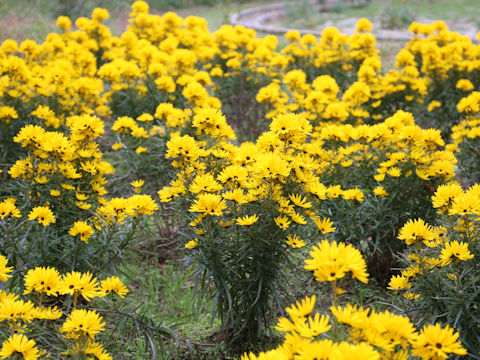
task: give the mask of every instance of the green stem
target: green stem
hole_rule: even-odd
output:
[[[44,244],[46,240],[45,233],[45,227],[44,227],[41,232],[42,239],[41,240],[41,249],[42,257],[44,265],[48,264],[47,258],[45,250],[45,246]]]
[[[76,245],[74,261],[72,268],[72,271],[75,271],[76,267],[78,263],[79,254],[80,250],[80,245],[81,240],[77,237],[76,238]]]
[[[73,307],[74,311],[76,309],[76,305],[78,296],[78,293],[75,289],[73,297]]]
[[[335,280],[331,282],[332,289],[333,295],[333,306],[335,306],[335,308],[338,304],[337,285],[337,281]]]
[[[333,306],[336,307],[338,306],[338,297],[336,289],[337,287],[336,280],[334,280],[330,282],[331,284],[333,295],[332,293],[333,302]],[[337,318],[335,317],[333,317],[333,329],[334,337],[337,341],[339,338],[339,323]]]

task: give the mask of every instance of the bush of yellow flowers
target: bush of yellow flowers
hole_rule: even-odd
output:
[[[60,271],[74,270],[86,271],[111,269],[112,259],[119,257],[132,238],[136,226],[144,215],[151,215],[159,208],[149,195],[135,194],[127,198],[118,197],[106,198],[107,175],[114,171],[113,166],[102,158],[96,139],[104,134],[104,124],[97,116],[85,114],[66,118],[66,124],[69,134],[56,131],[49,131],[38,125],[25,125],[12,140],[25,148],[26,156],[16,161],[7,172],[11,178],[4,182],[6,186],[4,190],[11,195],[0,202],[0,225],[5,235],[1,242],[3,251],[8,254],[13,265],[19,270],[36,266],[54,266]]]
[[[398,239],[408,245],[409,251],[405,254],[404,267],[400,274],[392,277],[389,284],[390,289],[401,293],[405,299],[403,306],[415,318],[420,318],[424,321],[439,321],[450,324],[459,331],[462,342],[472,356],[476,357],[480,354],[478,348],[478,329],[479,323],[477,313],[479,302],[478,284],[479,280],[479,268],[475,259],[480,253],[478,238],[479,233],[478,218],[480,211],[479,185],[476,184],[465,190],[456,181],[439,187],[432,198],[432,204],[439,214],[437,221],[431,224],[420,218],[408,220],[399,231]]]
[[[192,251],[191,259],[196,261],[205,275],[215,286],[218,311],[225,327],[258,335],[261,320],[268,324],[272,298],[282,285],[282,268],[288,261],[291,251],[287,251],[288,246],[296,248],[315,241],[319,235],[333,232],[332,237],[363,247],[376,274],[384,277],[390,269],[394,253],[402,248],[395,241],[396,228],[412,214],[433,217],[429,198],[433,193],[432,189],[453,176],[454,155],[437,148],[444,144],[439,131],[423,130],[415,125],[412,114],[399,111],[380,125],[330,125],[317,132],[303,115],[289,113],[277,115],[270,124],[270,130],[262,134],[255,144],[247,142],[237,146],[227,142],[233,130],[226,125],[224,116],[217,109],[199,109],[193,120],[198,135],[210,135],[202,142],[188,135],[172,135],[167,144],[167,158],[173,158],[172,166],[178,169],[176,178],[158,193],[162,202],[175,201],[176,207],[190,221],[184,233],[188,241],[185,246]],[[220,131],[213,124],[221,124]]]
[[[462,115],[462,119],[460,123],[452,127],[451,136],[452,142],[447,145],[455,154],[458,160],[458,174],[461,178],[462,183],[472,185],[478,182],[480,175],[480,165],[478,160],[479,156],[478,151],[479,123],[480,105],[479,107],[480,92],[474,91],[469,95],[461,98],[457,105],[457,109]]]
[[[56,269],[52,267],[36,267],[27,271],[23,278],[22,284],[23,292],[10,292],[6,290],[0,290],[0,340],[0,359],[25,359],[34,360],[40,358],[70,358],[74,359],[87,358],[103,360],[113,359],[98,340],[106,325],[101,315],[95,310],[91,309],[90,302],[95,298],[102,298],[103,302],[110,303],[115,302],[119,296],[122,300],[129,291],[117,277],[113,276],[100,281],[89,272],[83,272],[73,271],[62,274]],[[14,268],[8,265],[8,259],[0,254],[0,280],[4,289],[12,288],[19,290],[19,286],[11,286],[9,279]]]
[[[422,108],[418,114],[421,125],[434,127],[440,130],[447,137],[452,125],[458,124],[463,111],[457,108],[457,103],[464,97],[471,94],[474,90],[478,89],[480,78],[478,58],[480,49],[478,43],[474,43],[471,39],[463,35],[448,30],[447,25],[439,20],[431,24],[420,24],[415,22],[410,25],[409,30],[413,35],[406,47],[397,54],[396,64],[401,70],[426,80],[427,86]]]
[[[318,177],[327,188],[329,199],[321,202],[320,206],[325,213],[332,213],[331,218],[337,228],[334,236],[337,240],[355,244],[363,251],[366,257],[370,273],[383,282],[392,265],[394,254],[403,248],[396,240],[397,229],[410,217],[421,217],[431,219],[436,215],[429,202],[435,188],[453,177],[456,160],[452,152],[444,149],[444,143],[439,130],[421,128],[416,124],[412,114],[399,110],[394,115],[375,125],[326,125],[312,135],[311,149],[313,153],[310,164],[317,164],[315,168]]]
[[[158,192],[161,202],[175,201],[175,207],[186,220],[180,225],[188,241],[185,246],[191,253],[189,260],[199,264],[199,273],[214,286],[216,310],[226,331],[234,338],[253,339],[262,333],[264,326],[270,323],[276,312],[276,305],[282,285],[283,269],[288,263],[290,250],[304,246],[315,239],[318,234],[331,232],[333,228],[330,220],[319,216],[313,209],[311,200],[321,193],[323,185],[319,182],[314,183],[301,177],[296,164],[302,155],[294,146],[287,145],[289,141],[299,145],[303,143],[312,129],[308,121],[298,115],[290,116],[289,130],[283,131],[272,122],[270,131],[259,138],[256,144],[246,142],[237,147],[227,140],[235,134],[223,115],[215,108],[194,110],[193,124],[199,134],[206,135],[205,140],[199,141],[188,135],[172,135],[167,144],[167,156],[177,170],[176,178],[167,186]]]

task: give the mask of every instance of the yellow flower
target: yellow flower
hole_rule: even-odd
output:
[[[77,271],[73,271],[62,276],[60,286],[60,293],[63,294],[75,295],[75,293],[81,295],[86,301],[90,301],[91,298],[99,296],[99,292],[97,279],[93,278],[92,274],[88,272],[83,274]]]
[[[427,245],[433,242],[436,237],[435,233],[432,228],[421,219],[415,220],[410,220],[401,228],[399,232],[398,239],[404,240],[407,245],[411,245],[417,242],[417,241],[421,241]]]
[[[427,325],[422,328],[419,335],[412,341],[412,354],[420,357],[425,360],[430,359],[447,359],[450,354],[466,355],[467,351],[462,346],[460,341],[458,341],[459,333],[453,331],[455,330],[448,325],[442,329],[439,323],[434,325]]]
[[[468,192],[456,196],[448,212],[449,215],[458,215],[462,216],[473,215],[480,215],[480,198],[477,196],[473,196]]]
[[[7,53],[11,53],[17,51],[18,47],[18,45],[16,41],[12,39],[7,39],[1,44],[0,49],[0,51]]]
[[[465,112],[466,113],[476,113],[480,111],[480,92],[476,91],[475,91],[468,95],[469,96],[463,98],[458,102],[457,106],[457,110],[461,113]]]
[[[342,195],[343,191],[341,188],[341,185],[332,185],[327,188],[327,193],[328,197],[333,198],[337,198]]]
[[[61,278],[59,272],[55,268],[47,267],[37,267],[34,269],[30,269],[24,277],[24,281],[25,287],[24,294],[28,294],[34,291],[48,295],[56,296],[60,289],[61,282]]]
[[[210,192],[216,192],[222,190],[222,185],[217,181],[215,179],[213,175],[209,173],[201,174],[196,176],[193,181],[189,188],[190,192],[194,194]]]
[[[92,13],[92,19],[95,21],[101,22],[102,21],[108,19],[110,15],[109,14],[108,10],[103,8],[95,8]]]
[[[141,180],[136,180],[131,182],[130,185],[134,187],[135,191],[135,193],[139,193],[141,192],[141,188],[145,183],[145,181],[140,179]]]
[[[464,91],[469,91],[474,89],[474,86],[470,80],[466,79],[460,79],[456,84],[456,88],[461,90]]]
[[[112,149],[114,150],[118,150],[122,148],[123,147],[123,143],[121,142],[117,142],[119,143],[115,143],[112,145]]]
[[[396,275],[398,276],[392,276],[388,286],[388,289],[393,290],[403,290],[411,288],[411,284],[409,282],[409,278],[405,276],[401,275]]]
[[[40,353],[38,349],[34,340],[28,339],[25,335],[21,334],[13,334],[4,342],[0,351],[0,359],[11,358],[16,357],[15,353],[16,354],[20,354],[24,360],[35,360],[40,357]]]
[[[383,186],[378,186],[374,188],[374,194],[380,197],[383,197],[388,196],[388,193]]]
[[[14,198],[8,198],[1,202],[0,203],[0,218],[4,219],[4,218],[8,216],[15,217],[20,217],[21,215],[20,211],[17,209],[15,203],[16,199]]]
[[[59,190],[55,189],[51,189],[50,191],[50,195],[56,197],[60,196],[60,194],[61,194]]]
[[[245,216],[242,218],[237,218],[236,221],[237,225],[248,226],[249,226],[255,223],[259,218],[255,213],[254,215],[250,216]]]
[[[376,174],[373,176],[375,180],[381,182],[383,181],[385,177],[385,173],[378,173],[380,174]]]
[[[363,192],[359,189],[358,188],[354,188],[352,189],[344,190],[342,193],[342,197],[347,200],[355,200],[361,202],[365,201],[364,200],[364,196]]]
[[[134,16],[135,14],[144,13],[148,13],[149,9],[149,5],[146,1],[140,0],[136,0],[131,6],[134,12]]]
[[[139,214],[146,215],[152,215],[157,209],[158,211],[158,206],[155,202],[150,195],[137,195],[139,194],[131,196],[128,200],[128,205],[131,210],[134,211],[136,210]]]
[[[356,26],[356,32],[371,31],[372,31],[372,26],[371,22],[367,19],[366,18],[362,18],[358,20]]]
[[[324,218],[320,220],[320,218],[318,217],[314,217],[313,219],[319,231],[324,235],[328,233],[334,232],[337,229],[333,226],[333,222],[328,218]]]
[[[18,114],[16,110],[12,107],[6,106],[0,106],[0,118],[3,122],[7,124],[9,123],[11,119],[16,119],[18,118]]]
[[[226,201],[222,199],[220,195],[205,193],[207,194],[199,194],[198,198],[190,208],[189,211],[192,212],[198,212],[202,213],[206,215],[211,215],[222,216],[223,212],[227,207]]]
[[[290,199],[296,206],[304,208],[308,208],[312,207],[312,203],[308,202],[306,202],[306,198],[302,198],[302,195],[300,194],[291,194],[289,197]]]
[[[55,223],[56,221],[55,216],[51,210],[48,207],[44,206],[40,206],[33,208],[29,214],[28,215],[28,219],[31,220],[37,220],[39,224],[44,225],[42,226],[47,226],[51,223]]]
[[[449,209],[452,205],[455,198],[460,195],[463,194],[463,190],[461,186],[457,183],[448,184],[440,185],[437,189],[432,197],[432,204],[434,208],[440,208],[441,211],[445,211]]]
[[[164,75],[159,77],[153,82],[157,85],[157,89],[165,91],[167,93],[172,93],[175,91],[176,87],[175,81],[170,76]]]
[[[80,239],[86,243],[88,243],[88,240],[94,232],[93,228],[89,225],[88,225],[86,221],[76,221],[72,227],[69,232],[70,235],[75,236],[80,235]]]
[[[10,277],[12,276],[8,274],[13,271],[13,267],[8,267],[7,265],[8,261],[6,257],[2,255],[0,255],[0,281],[4,282],[8,280],[9,276]],[[1,304],[1,300],[0,302]]]
[[[288,215],[290,215],[291,220],[298,224],[303,225],[307,224],[307,222],[304,216],[298,213],[294,212]]]
[[[298,323],[297,328],[296,328],[300,335],[307,338],[314,338],[323,333],[328,331],[332,327],[329,324],[329,316],[323,315],[316,313],[313,318],[310,315],[305,323]]]
[[[85,202],[79,201],[80,202],[75,202],[75,205],[79,208],[83,210],[88,210],[91,206],[91,204]]]
[[[17,299],[17,297],[7,296],[0,301],[0,321],[8,320],[12,324],[18,324],[18,319],[26,323],[31,322],[32,319],[37,317],[34,305],[30,300],[26,302],[22,300]]]
[[[282,229],[285,230],[289,227],[290,223],[291,223],[286,216],[279,216],[274,219],[274,220],[277,226]]]
[[[300,248],[306,246],[306,243],[295,234],[293,236],[289,234],[288,236],[287,234],[287,244],[291,246],[293,248]]]
[[[387,174],[393,177],[399,177],[401,174],[401,169],[397,167],[392,167],[387,170]]]
[[[312,295],[311,297],[306,297],[300,301],[296,301],[296,303],[291,305],[291,306],[286,308],[286,311],[294,322],[296,323],[300,320],[302,320],[309,315],[313,311],[315,304],[316,296]]]
[[[339,344],[332,352],[331,358],[337,360],[367,359],[370,360],[381,360],[380,353],[376,351],[374,347],[367,343],[363,342],[357,344],[353,344],[344,341]]]
[[[195,239],[190,241],[185,244],[185,248],[190,249],[194,249],[198,244],[198,239]]]
[[[104,280],[100,281],[100,285],[99,296],[105,296],[111,293],[112,292],[114,292],[123,298],[129,291],[125,285],[124,287],[124,285],[119,278],[115,276],[112,276]]]
[[[334,241],[330,242],[324,239],[318,246],[314,246],[310,253],[311,259],[305,260],[305,269],[313,271],[317,281],[333,281],[344,277],[347,272],[351,272],[353,277],[364,283],[368,283],[368,275],[366,271],[366,264],[359,250],[355,249],[350,244],[338,243]]]
[[[65,30],[70,30],[72,22],[71,21],[69,17],[65,16],[59,16],[57,19],[56,24],[60,29]]]
[[[146,152],[148,149],[144,147],[140,146],[134,151],[138,154],[140,154]]]
[[[79,336],[84,336],[88,337],[92,339],[100,332],[104,330],[105,324],[106,323],[102,322],[102,317],[98,315],[95,311],[93,311],[82,309],[78,309],[72,311],[65,322],[63,324],[59,331],[67,334],[63,335],[68,338],[75,338]]]
[[[470,253],[467,243],[455,241],[445,243],[445,248],[441,252],[440,259],[441,261],[440,265],[445,266],[456,260],[465,261],[471,259],[475,256]]]

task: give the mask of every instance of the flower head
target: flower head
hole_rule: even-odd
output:
[[[129,291],[127,288],[121,281],[118,277],[114,276],[113,276],[101,281],[100,282],[100,296],[105,296],[111,293],[112,292],[114,292],[123,298]]]
[[[70,338],[76,338],[79,336],[87,336],[91,339],[94,339],[95,335],[104,330],[105,324],[106,323],[102,322],[102,317],[98,315],[95,311],[91,311],[83,309],[78,309],[72,311],[60,329],[60,332],[66,333],[65,337]]]
[[[20,354],[26,360],[34,360],[40,357],[40,353],[37,347],[35,341],[28,338],[22,334],[15,334],[11,336],[4,342],[0,351],[0,359],[10,358],[16,354]]]
[[[93,228],[85,221],[76,221],[72,227],[69,232],[70,235],[75,236],[79,235],[80,239],[86,243],[88,243],[88,240],[94,232]]]
[[[237,225],[245,226],[249,226],[255,223],[259,218],[255,213],[254,215],[250,216],[245,216],[242,218],[237,218],[236,221]]]
[[[471,254],[468,248],[468,243],[461,242],[455,241],[445,243],[445,249],[442,249],[440,257],[442,266],[445,266],[456,260],[465,261],[473,258],[475,255]]]
[[[59,272],[55,268],[49,267],[37,267],[34,269],[30,269],[24,277],[25,287],[24,294],[28,294],[34,291],[41,293],[44,293],[49,296],[51,295],[56,296],[59,290],[61,278]]]
[[[423,360],[432,359],[448,359],[449,354],[466,355],[467,351],[462,346],[460,341],[458,341],[459,333],[455,332],[448,324],[445,328],[441,328],[440,324],[436,324],[434,325],[430,325],[423,327],[419,335],[414,340],[412,343],[412,349],[413,347],[412,355],[420,356]]]
[[[31,212],[28,214],[28,219],[31,220],[37,220],[39,224],[44,225],[42,226],[47,226],[52,223],[55,223],[56,221],[54,213],[46,206],[38,206],[34,208],[33,208]]]
[[[8,267],[7,265],[8,261],[6,257],[2,255],[0,255],[0,281],[6,282],[5,281],[12,276],[8,274],[13,271],[13,267]]]
[[[323,240],[318,246],[314,246],[310,253],[311,259],[305,260],[305,269],[313,271],[317,281],[333,281],[344,277],[347,272],[351,272],[353,277],[364,283],[368,283],[368,275],[366,271],[366,264],[359,250],[349,244],[347,245],[333,241]]]

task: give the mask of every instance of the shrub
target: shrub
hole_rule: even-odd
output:
[[[288,129],[284,131],[277,127],[282,119],[272,123],[269,139],[259,140],[257,144],[245,143],[237,147],[225,141],[233,134],[222,114],[213,109],[198,109],[194,118],[198,133],[208,136],[202,143],[189,136],[172,136],[167,143],[167,157],[175,160],[171,163],[177,170],[177,178],[159,192],[160,200],[165,203],[175,199],[175,208],[188,220],[181,229],[187,240],[186,247],[192,250],[187,261],[195,261],[208,285],[213,284],[216,312],[222,321],[223,329],[235,339],[240,339],[244,344],[258,337],[275,316],[279,295],[283,285],[283,270],[288,263],[291,250],[305,246],[305,239],[312,238],[321,232],[326,233],[333,230],[329,221],[318,217],[312,210],[311,196],[295,169],[295,160],[300,158],[298,151],[287,145],[287,138],[300,145],[311,130],[308,121],[296,116],[284,119]],[[218,130],[214,124],[221,125]],[[272,148],[273,143],[279,146]]]
[[[478,233],[478,216],[480,209],[479,188],[477,184],[466,190],[462,189],[458,183],[439,186],[432,199],[433,206],[441,216],[433,227],[421,219],[410,220],[400,230],[398,237],[409,246],[404,258],[405,267],[399,275],[392,277],[389,288],[402,293],[405,298],[404,308],[423,322],[438,321],[449,324],[459,331],[462,342],[473,356],[479,356],[477,344],[479,340],[477,328],[479,323],[476,314],[479,303],[478,285],[479,277],[479,267],[474,258],[479,256]]]
[[[329,310],[333,316],[314,312],[316,296],[306,297],[286,309],[290,319],[281,317],[276,327],[278,331],[286,333],[283,344],[272,350],[260,353],[258,357],[251,353],[243,355],[241,360],[266,359],[289,359],[319,357],[334,359],[350,359],[354,356],[360,359],[379,359],[385,357],[411,359],[418,357],[424,360],[434,358],[447,359],[449,354],[466,355],[466,351],[458,339],[459,335],[449,325],[442,327],[439,323],[424,326],[419,332],[407,317],[393,313],[387,310],[382,312],[349,304],[339,305],[338,297],[345,291],[338,287],[337,281],[344,280],[347,273],[351,273],[352,277],[367,284],[368,280],[365,263],[360,252],[349,245],[325,240],[310,252],[312,259],[307,259],[305,268],[313,271],[317,281],[326,281],[332,284],[333,303]]]
[[[107,360],[112,358],[104,349],[103,345],[98,342],[98,335],[105,330],[106,323],[97,311],[89,309],[89,302],[94,298],[104,298],[107,303],[113,304],[119,297],[124,298],[129,291],[117,277],[111,277],[99,282],[90,272],[82,273],[74,271],[61,275],[54,267],[37,267],[26,271],[22,284],[24,289],[22,298],[14,292],[0,291],[0,328],[4,328],[0,336],[2,344],[0,351],[0,358],[16,357],[20,354],[23,359],[36,359],[42,356],[59,356],[83,357],[88,355]],[[7,266],[7,259],[0,254],[0,281],[5,282],[10,277],[9,273],[13,271],[13,267]],[[12,288],[19,290],[20,286]],[[7,287],[12,284],[6,283]]]
[[[9,197],[1,202],[2,211],[0,223],[6,235],[2,242],[2,251],[9,254],[12,264],[19,270],[36,266],[54,266],[60,271],[78,270],[83,271],[93,270],[100,271],[113,266],[112,260],[118,257],[131,240],[136,226],[141,219],[141,215],[151,215],[159,208],[148,195],[135,195],[129,198],[106,198],[106,176],[114,170],[111,164],[103,160],[95,140],[104,133],[104,123],[95,116],[85,115],[66,118],[70,135],[48,131],[37,125],[26,125],[13,140],[21,144],[27,151],[27,156],[17,161],[9,170],[10,178],[5,189],[14,196]]]

